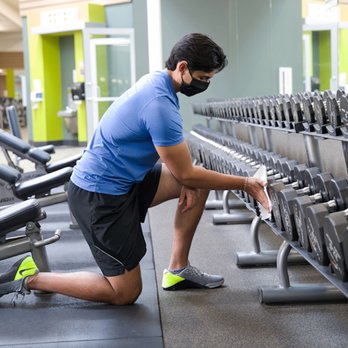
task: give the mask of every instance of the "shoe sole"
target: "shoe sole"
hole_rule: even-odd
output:
[[[165,290],[168,291],[172,291],[188,289],[192,288],[209,289],[220,287],[224,282],[224,280],[223,280],[219,282],[211,283],[204,285],[199,284],[188,280],[184,280],[171,286],[166,288],[162,287],[164,291]]]

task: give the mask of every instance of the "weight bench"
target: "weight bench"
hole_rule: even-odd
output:
[[[19,122],[18,121],[17,112],[14,106],[10,106],[6,107],[6,113],[10,129],[12,134],[16,137],[20,139],[22,139]],[[55,153],[55,149],[53,144],[49,144],[39,147],[39,149],[40,149],[50,154],[51,154]]]
[[[34,178],[49,173],[51,173],[65,167],[73,167],[81,157],[80,154],[72,156],[56,162],[50,162],[51,156],[46,152],[38,148],[33,147],[26,142],[7,132],[0,129],[0,145],[9,166],[14,168],[23,173],[23,179]],[[21,159],[25,159],[34,163],[36,170],[29,172],[25,172],[19,165],[14,163],[9,153],[11,152]]]
[[[46,272],[50,271],[46,250],[45,246],[59,240],[61,232],[58,229],[52,237],[45,239],[42,237],[40,226],[38,222],[46,217],[46,213],[41,208],[39,201],[35,199],[31,199],[26,201],[15,204],[10,207],[0,211],[0,260],[2,260],[19,255],[30,252],[39,270]],[[23,235],[9,236],[7,235],[25,226],[25,231]]]
[[[20,201],[26,200],[33,197],[37,198],[39,200],[42,207],[51,205],[66,201],[67,197],[67,193],[64,191],[51,194],[51,190],[66,184],[69,180],[72,173],[72,168],[70,167],[60,169],[54,172],[24,181],[21,180],[22,174],[17,170],[4,164],[0,164],[0,206],[8,205]]]

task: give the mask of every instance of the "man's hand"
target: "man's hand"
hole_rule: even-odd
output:
[[[261,180],[261,179],[250,177],[248,177],[247,182],[246,188],[246,192],[255,198],[267,211],[268,212],[270,212],[270,208],[268,199],[264,191],[264,188],[267,184],[267,182]]]
[[[191,188],[184,186],[182,186],[182,187],[179,198],[179,206],[181,213],[184,213],[189,210],[196,206],[196,205],[198,201],[200,192],[199,189]]]

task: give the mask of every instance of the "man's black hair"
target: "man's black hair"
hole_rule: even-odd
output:
[[[178,62],[184,60],[188,62],[188,66],[191,71],[196,71],[198,70],[206,72],[210,72],[214,71],[219,72],[227,65],[228,61],[221,47],[217,45],[214,41],[204,34],[196,33],[186,34],[179,42],[178,41],[172,49],[169,57],[165,63],[166,68],[169,70],[174,71]]]

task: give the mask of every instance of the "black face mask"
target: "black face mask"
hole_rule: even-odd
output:
[[[192,80],[190,84],[185,83],[182,78],[182,82],[180,86],[180,92],[187,96],[192,96],[196,94],[200,93],[206,90],[208,87],[210,83],[210,82],[198,80],[198,79],[193,78],[191,73],[189,70]]]

